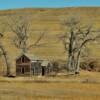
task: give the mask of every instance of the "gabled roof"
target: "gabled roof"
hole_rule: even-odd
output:
[[[43,60],[38,57],[32,54],[25,53],[21,53],[16,59],[16,60],[20,58],[20,57],[24,55],[24,56],[28,57],[31,61],[38,60]]]

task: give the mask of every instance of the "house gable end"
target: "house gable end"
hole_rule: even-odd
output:
[[[18,58],[16,59],[16,63],[26,63],[31,61],[30,58],[29,58],[25,55],[24,54],[22,55]]]

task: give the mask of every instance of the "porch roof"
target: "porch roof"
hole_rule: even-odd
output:
[[[49,61],[46,60],[42,62],[41,65],[42,66],[48,66],[49,62]]]

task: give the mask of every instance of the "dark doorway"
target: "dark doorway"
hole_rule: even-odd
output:
[[[24,74],[25,73],[24,66],[22,69],[22,74]]]
[[[45,74],[45,70],[43,66],[42,68],[42,76],[46,75]]]
[[[35,75],[34,68],[31,70],[33,71],[33,75]]]

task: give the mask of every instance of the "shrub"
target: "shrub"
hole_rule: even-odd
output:
[[[93,60],[89,60],[87,61],[81,62],[81,67],[80,65],[81,69],[91,71],[98,71],[99,73],[100,69],[100,66],[99,61]]]

